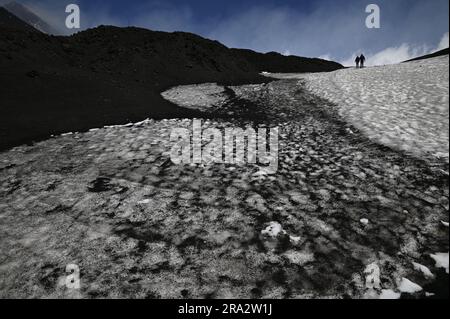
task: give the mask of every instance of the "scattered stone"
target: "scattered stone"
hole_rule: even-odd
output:
[[[292,243],[297,244],[301,241],[301,237],[290,236],[290,239]]]
[[[267,208],[265,206],[265,200],[258,194],[254,194],[247,198],[246,202],[250,207],[263,213],[266,212]]]
[[[292,263],[297,265],[302,266],[310,262],[314,261],[314,254],[309,252],[302,252],[290,250],[286,252],[283,255],[287,257],[288,260]]]
[[[88,190],[91,192],[97,193],[109,191],[114,187],[111,183],[111,179],[109,178],[104,177],[100,177],[93,181],[92,181],[88,187]]]
[[[190,192],[184,192],[182,193],[181,193],[179,197],[184,200],[192,200],[194,198],[195,194],[196,193]]]
[[[369,220],[365,218],[361,219],[360,221],[362,224],[367,226],[369,224]]]
[[[329,191],[325,189],[321,189],[320,191],[319,189],[319,193],[322,198],[326,201],[329,201],[331,198],[330,192]]]
[[[273,237],[277,237],[280,233],[284,233],[284,232],[281,225],[277,222],[270,222],[268,227],[261,231],[261,234],[266,236]]]
[[[305,205],[309,203],[309,196],[296,193],[292,194],[291,193],[290,199],[295,203]]]

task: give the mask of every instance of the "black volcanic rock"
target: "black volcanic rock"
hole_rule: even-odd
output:
[[[181,32],[172,33],[151,31],[139,28],[129,28],[107,27],[102,26],[61,39],[65,49],[71,58],[71,62],[82,68],[92,70],[96,73],[104,73],[116,75],[123,79],[137,82],[163,89],[176,85],[200,83],[213,81],[228,84],[242,83],[261,79],[256,73],[254,66],[245,59],[218,42],[205,39],[194,34]]]
[[[45,21],[31,10],[25,6],[19,3],[13,1],[2,6],[8,11],[37,30],[44,33],[49,34],[58,34],[58,32],[55,28],[51,26]]]
[[[172,86],[210,82],[232,85],[267,82],[271,80],[259,75],[260,71],[287,72],[306,72],[331,71],[343,66],[334,63],[320,60],[252,53],[250,58],[241,50],[229,49],[218,42],[205,39],[194,34],[178,32],[174,33],[157,32],[136,28],[98,27],[67,37],[56,37],[37,32],[26,32],[16,29],[0,28],[0,133],[0,149],[48,137],[52,134],[74,131],[82,131],[106,125],[123,124],[150,118],[154,119],[200,116],[200,113],[175,106],[162,98],[160,93]]]
[[[295,56],[285,56],[275,52],[272,52],[264,54],[258,53],[251,50],[241,49],[231,49],[237,54],[243,57],[260,72],[264,71],[278,73],[301,73],[324,72],[334,71],[342,68],[342,66],[338,63],[315,58],[307,58]]]
[[[5,29],[17,29],[30,32],[37,32],[37,30],[17,17],[13,14],[2,7],[0,7],[0,28]]]

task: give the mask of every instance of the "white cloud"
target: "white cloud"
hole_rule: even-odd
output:
[[[399,63],[419,56],[427,54],[429,51],[425,47],[417,48],[412,48],[407,44],[403,44],[397,47],[390,47],[376,53],[366,53],[366,66],[375,66],[393,64]],[[340,62],[342,64],[345,66],[351,66],[355,65],[355,58],[360,55],[361,50],[356,52],[350,57]]]
[[[259,52],[277,51],[282,53],[288,51],[295,55],[314,57],[320,56],[328,59],[332,57],[337,61],[347,60],[353,65],[354,58],[349,60],[348,55],[366,53],[366,57],[374,57],[373,63],[379,64],[398,63],[403,58],[412,58],[427,51],[421,44],[427,44],[431,49],[435,44],[429,40],[435,38],[437,30],[447,30],[443,26],[448,19],[443,19],[443,9],[446,5],[442,0],[417,2],[413,5],[405,7],[407,0],[391,1],[382,1],[383,13],[382,28],[378,30],[370,30],[365,27],[365,3],[362,1],[342,2],[317,1],[309,10],[280,5],[274,6],[261,5],[251,7],[220,19],[206,34],[209,38],[214,38],[231,47],[250,48]],[[399,21],[399,11],[404,19]],[[431,27],[429,21],[434,21]]]
[[[311,12],[307,12],[285,6],[268,6],[264,5],[254,6],[221,19],[205,34],[209,38],[214,38],[230,47],[249,48],[261,52],[277,51],[282,53],[287,52],[296,55],[314,57],[318,55],[318,51],[326,49],[330,52],[332,50],[343,52],[348,49],[345,43],[352,39],[362,39],[364,35],[354,30],[360,30],[363,23],[362,15],[365,11],[352,8],[347,8],[333,3],[332,7],[324,8],[322,4],[315,5]],[[335,14],[329,15],[330,9]]]
[[[449,34],[447,31],[442,38],[435,50],[426,45],[418,46],[412,46],[405,43],[397,47],[390,47],[376,53],[371,53],[365,54],[366,58],[367,58],[366,63],[367,66],[376,66],[383,65],[394,64],[409,60],[414,58],[432,53],[449,47]],[[345,66],[354,66],[356,56],[361,54],[362,50],[360,50],[350,55],[352,56],[339,62]]]
[[[23,0],[25,1],[20,1],[20,3],[39,17],[44,21],[50,25],[58,34],[67,34],[67,30],[64,26],[64,23],[66,15],[64,9],[58,8],[53,5],[50,0],[46,0],[40,3],[36,3],[32,1],[28,0]],[[11,0],[0,0],[0,5],[2,5],[11,2]]]
[[[448,32],[446,33],[445,33],[440,42],[436,50],[437,51],[439,51],[444,49],[449,48],[449,32]]]
[[[354,66],[355,64],[356,55],[357,56],[361,55],[358,53],[354,53],[348,58],[342,61],[338,61],[344,66]],[[331,60],[333,60],[332,58]]]
[[[333,59],[330,54],[325,54],[318,57],[320,59],[331,61],[333,61]]]
[[[385,49],[373,55],[368,57],[367,65],[371,66],[393,64],[402,62],[420,56],[427,54],[430,50],[426,46],[418,47],[412,47],[407,44],[403,44],[398,47],[393,47]]]

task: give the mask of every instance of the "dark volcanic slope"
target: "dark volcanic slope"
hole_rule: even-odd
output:
[[[192,34],[155,32],[143,29],[133,28],[101,27],[79,33],[70,37],[55,37],[35,32],[25,32],[21,30],[0,29],[0,94],[1,98],[0,117],[0,149],[65,132],[86,130],[90,128],[141,120],[147,118],[165,118],[188,117],[199,115],[171,104],[160,97],[160,92],[172,86],[205,82],[217,82],[234,85],[268,80],[258,74],[260,70],[279,72],[278,66],[282,58],[278,57],[263,67],[242,54],[240,50],[230,50],[218,42],[208,40]],[[329,71],[341,67],[333,63],[324,61],[322,67],[304,66],[307,71]],[[300,68],[293,68],[290,72],[300,72]]]
[[[419,57],[406,61],[405,62],[417,61],[420,60],[436,57],[446,55],[450,54],[449,53],[449,48],[447,48],[431,54]]]
[[[42,32],[49,34],[58,34],[57,30],[51,26],[25,6],[16,2],[11,2],[4,5],[5,9],[16,16],[20,19],[36,29]]]
[[[37,30],[14,15],[1,6],[0,8],[0,29],[3,29],[2,30],[11,28],[14,29],[18,29],[31,32],[37,32]]]
[[[121,80],[128,80],[140,83],[163,90],[169,86],[214,81],[226,83],[241,83],[261,80],[254,67],[243,58],[217,41],[208,40],[194,34],[178,32],[172,33],[158,32],[135,28],[101,27],[83,32],[71,37],[61,39],[65,52],[70,56],[72,64],[95,73],[106,74],[120,77]]]
[[[327,72],[337,70],[343,67],[338,63],[315,58],[307,58],[295,56],[285,56],[275,52],[272,52],[265,54],[258,53],[251,50],[241,49],[231,49],[239,55],[242,56],[253,65],[261,72],[266,71],[278,73],[290,73],[294,72],[299,73],[322,72]]]

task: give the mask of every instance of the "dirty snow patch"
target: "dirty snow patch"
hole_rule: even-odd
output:
[[[383,289],[379,297],[379,299],[389,300],[400,299],[401,295],[401,293],[398,293],[390,289]]]
[[[182,107],[204,111],[212,107],[222,106],[227,101],[228,97],[225,93],[225,88],[214,83],[205,83],[207,84],[191,85],[181,86],[175,87],[166,91],[161,94],[163,98]]]
[[[366,274],[366,288],[369,289],[380,289],[381,287],[381,281],[380,277],[381,273],[380,269],[377,263],[373,263],[369,265],[368,265],[364,271],[364,274]]]
[[[429,268],[425,266],[418,263],[413,262],[412,264],[413,264],[415,270],[421,272],[426,278],[430,278],[430,279],[435,277],[433,273],[431,272]]]
[[[407,152],[418,157],[431,156],[449,161],[449,56],[444,56],[430,59],[393,65],[360,69],[345,69],[327,73],[304,74],[290,75],[289,78],[297,78],[306,82],[306,88],[313,93],[332,102],[338,106],[341,115],[368,137],[384,145]],[[287,78],[287,75],[271,75],[278,78]]]
[[[364,225],[368,225],[369,224],[369,220],[364,218],[359,221]]]
[[[407,293],[412,294],[419,292],[423,290],[423,288],[416,284],[406,278],[402,278],[402,279],[398,287],[398,290],[403,293]]]
[[[284,233],[284,232],[281,225],[277,222],[270,222],[269,226],[265,229],[261,231],[262,235],[265,235],[271,237],[277,237],[280,233]]]
[[[288,251],[284,254],[288,259],[291,263],[302,266],[309,262],[315,261],[314,260],[314,255],[313,253],[305,252],[301,252],[295,251],[289,250],[291,251]]]
[[[294,243],[299,243],[301,239],[301,237],[294,236],[290,236],[290,241]]]

